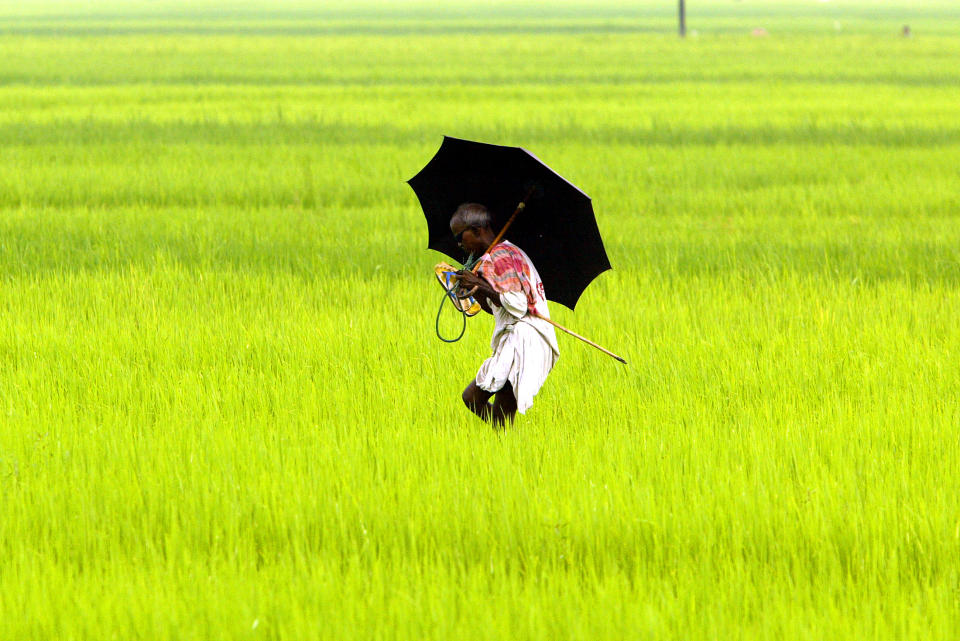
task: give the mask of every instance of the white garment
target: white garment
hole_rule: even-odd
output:
[[[491,342],[492,356],[485,360],[478,372],[476,379],[477,386],[489,392],[499,391],[509,380],[517,402],[517,409],[522,415],[532,404],[533,400],[559,356],[559,350],[553,326],[528,312],[527,300],[524,292],[507,292],[499,295],[501,306],[493,306],[495,326]],[[517,248],[528,264],[536,298],[535,308],[539,316],[550,318],[546,300],[542,295],[543,287],[538,273],[527,255]]]

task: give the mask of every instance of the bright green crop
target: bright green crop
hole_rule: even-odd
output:
[[[688,39],[676,37],[676,2],[252,3],[15,3],[0,3],[0,639],[585,639],[956,639],[960,631],[960,110],[960,18],[952,1],[688,1]],[[444,134],[526,147],[591,195],[613,269],[597,278],[572,312],[554,304],[553,318],[627,357],[628,367],[561,335],[561,358],[531,410],[510,429],[495,433],[462,408],[459,394],[489,350],[490,317],[471,319],[463,342],[443,345],[433,333],[439,299],[424,221],[407,180],[431,158]],[[459,330],[459,317],[441,317],[446,335]]]

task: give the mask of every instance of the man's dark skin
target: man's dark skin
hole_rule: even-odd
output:
[[[507,420],[512,423],[518,406],[511,385],[508,380],[502,389],[495,393],[489,392],[478,387],[475,380],[471,381],[461,395],[465,404],[472,412],[485,421],[491,421],[495,427],[503,426]],[[469,254],[480,256],[484,254],[496,238],[490,226],[482,227],[457,224],[451,230],[458,241],[459,246]],[[492,315],[491,301],[499,307],[499,295],[485,279],[467,270],[459,270],[457,274],[461,287],[477,300],[483,310]],[[491,397],[495,397],[493,403],[489,402]]]

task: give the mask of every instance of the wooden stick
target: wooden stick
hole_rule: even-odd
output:
[[[529,312],[534,316],[549,323],[555,327],[594,347],[624,364],[628,364],[626,360],[601,346],[584,337],[549,319],[539,315],[534,312]]]
[[[519,213],[526,208],[526,202],[533,194],[536,188],[532,186],[525,197],[517,206],[515,210],[488,248],[480,258],[481,258],[489,252],[489,248],[495,247],[501,240]],[[472,273],[476,273],[482,263],[479,258],[471,269]]]
[[[555,327],[594,347],[624,364],[628,364],[626,360],[601,346],[555,322],[538,314],[530,312],[535,316],[549,323]],[[534,193],[536,187],[531,187],[527,194],[517,207],[502,229],[489,246],[491,248],[496,246],[500,241],[517,216],[526,207],[526,202]],[[479,268],[481,263],[479,259],[471,270],[474,274]],[[478,287],[474,287],[467,295],[472,295]]]

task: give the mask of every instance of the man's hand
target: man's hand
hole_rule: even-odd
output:
[[[492,313],[490,306],[492,304],[499,306],[500,302],[499,295],[484,278],[468,270],[461,270],[455,273],[458,278],[461,291],[465,294],[474,297],[485,311]]]

